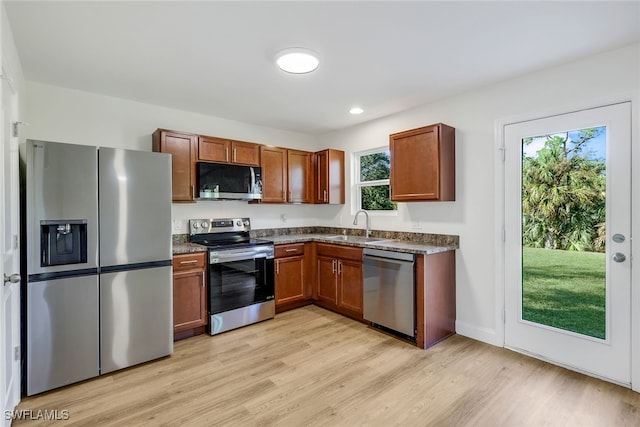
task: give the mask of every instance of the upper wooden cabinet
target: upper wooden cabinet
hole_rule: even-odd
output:
[[[198,147],[198,161],[229,162],[230,158],[230,141],[225,139],[217,138],[213,137],[199,136]]]
[[[287,152],[288,190],[287,201],[290,203],[312,203],[312,192],[313,186],[312,181],[313,177],[312,170],[312,152],[288,149]]]
[[[255,166],[260,166],[260,145],[253,143],[239,141],[229,140],[221,138],[205,136],[199,136],[198,147],[198,161],[206,161],[226,163],[232,163]]]
[[[310,203],[312,199],[312,153],[305,151],[266,146],[261,146],[260,151],[263,187],[263,194],[262,203]]]
[[[287,150],[283,148],[266,146],[261,146],[260,151],[262,175],[263,192],[262,203],[286,203],[287,181],[288,177],[287,170]]]
[[[152,147],[153,151],[172,154],[172,200],[175,202],[190,202],[194,201],[194,197],[196,181],[195,173],[195,164],[197,156],[197,147],[198,139],[197,135],[162,129],[157,129],[152,136]]]
[[[314,203],[321,204],[345,204],[345,171],[345,156],[344,151],[330,149],[314,153],[315,176]]]
[[[216,137],[159,129],[153,133],[153,150],[172,154],[172,181],[174,202],[194,202],[198,196],[196,191],[197,177],[197,162],[231,163],[252,166],[260,166],[262,170],[263,197],[260,203],[308,203],[345,204],[344,176],[345,156],[344,151],[329,149],[315,153],[299,150],[268,146],[249,142],[237,141]]]
[[[391,192],[391,201],[455,201],[455,129],[444,124],[436,124],[390,135],[391,172],[390,176]]]

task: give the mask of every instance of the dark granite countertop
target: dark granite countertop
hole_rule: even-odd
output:
[[[277,245],[293,243],[316,242],[328,243],[349,246],[378,249],[417,254],[433,254],[442,252],[453,251],[459,248],[459,236],[450,235],[372,230],[372,237],[366,240],[363,229],[350,229],[327,227],[298,227],[291,228],[252,230],[250,237],[271,240]],[[187,235],[173,235],[173,254],[207,251],[206,247],[187,242]],[[348,236],[344,240],[344,231]]]
[[[172,249],[174,255],[179,254],[193,253],[200,252],[205,252],[208,250],[205,246],[193,243],[187,243],[189,242],[181,243],[174,243]]]
[[[285,235],[265,237],[273,241],[275,245],[295,243],[313,242],[311,241],[326,243],[356,247],[377,249],[408,253],[421,254],[425,255],[457,250],[457,246],[449,245],[438,245],[402,240],[375,238],[377,237],[366,239],[362,236],[348,236],[345,241],[341,235],[311,234],[300,234],[298,235]]]

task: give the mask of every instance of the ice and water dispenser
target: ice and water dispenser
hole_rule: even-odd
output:
[[[41,267],[83,263],[87,263],[87,220],[59,220],[54,221],[40,221],[41,245]]]

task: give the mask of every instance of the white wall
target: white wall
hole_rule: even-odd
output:
[[[349,159],[353,152],[388,145],[388,134],[441,122],[456,127],[456,201],[440,203],[399,203],[398,215],[372,217],[372,229],[413,231],[412,224],[420,221],[421,231],[460,235],[460,249],[457,254],[457,329],[459,333],[499,345],[503,344],[502,327],[499,315],[502,309],[500,291],[496,292],[496,281],[494,270],[496,259],[494,247],[498,235],[494,222],[496,197],[495,182],[495,167],[497,155],[495,135],[496,122],[510,117],[535,114],[555,109],[593,106],[612,100],[638,99],[640,71],[639,58],[640,45],[634,45],[543,71],[450,98],[345,130],[324,135],[320,144],[345,150]],[[336,216],[345,227],[350,224],[354,209],[349,188],[346,205]],[[634,125],[634,147],[638,144],[638,121]],[[633,169],[640,172],[640,163],[636,156]],[[320,224],[334,220],[320,218]],[[638,106],[634,105],[636,119]],[[347,175],[351,174],[349,165]]]
[[[26,120],[31,124],[27,129],[27,138],[89,145],[104,146],[150,151],[152,144],[151,134],[158,128],[162,128],[307,150],[315,149],[315,138],[308,135],[268,128],[230,120],[146,104],[122,99],[28,81],[26,87],[27,103]],[[249,205],[245,202],[226,201],[222,202],[200,202],[193,204],[173,204],[173,221],[179,221],[182,229],[174,229],[174,234],[186,232],[186,220],[190,218],[202,218],[236,216],[250,216],[253,228],[284,227],[306,225],[310,222],[315,223],[316,212],[320,211],[319,216],[331,215],[332,208],[294,205]],[[288,220],[284,223],[281,218],[284,213]]]
[[[25,83],[22,68],[17,50],[15,44],[10,24],[5,10],[4,1],[1,1],[1,22],[0,26],[1,30],[0,38],[1,42],[0,50],[2,57],[2,66],[9,75],[16,90],[19,95],[18,100],[20,116],[20,120],[24,121],[23,116],[25,103],[22,98],[22,94],[24,94],[24,87]]]

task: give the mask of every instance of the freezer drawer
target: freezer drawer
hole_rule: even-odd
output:
[[[27,324],[27,395],[32,395],[97,376],[99,371],[98,282],[98,276],[94,275],[28,283],[27,295],[28,301]]]
[[[100,274],[101,326],[101,374],[106,373],[168,355],[173,352],[173,315],[171,266],[149,268]]]

